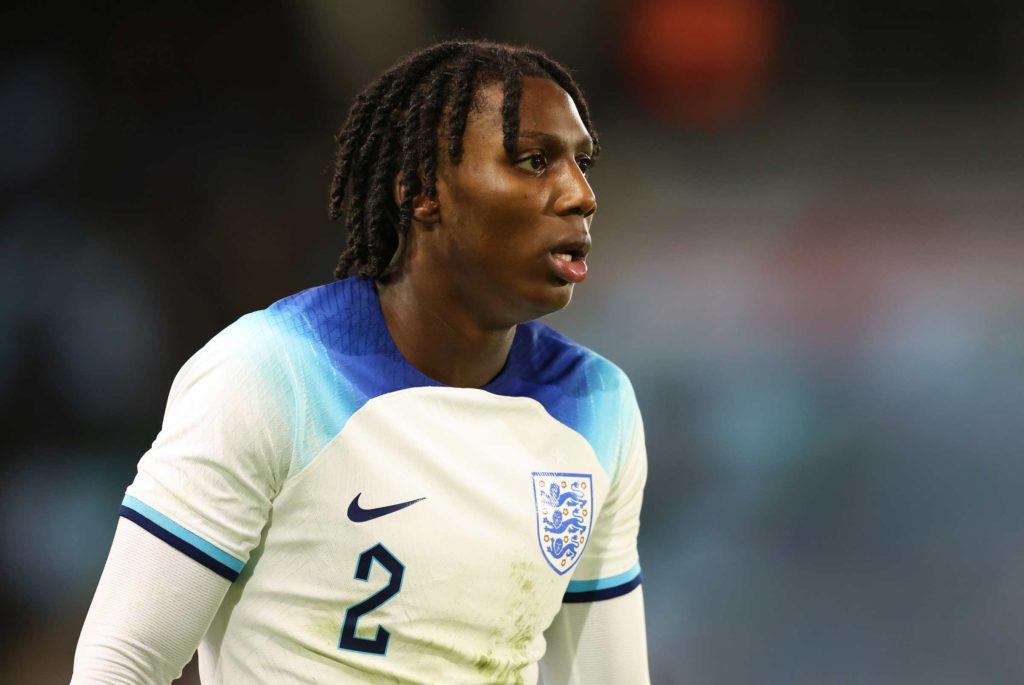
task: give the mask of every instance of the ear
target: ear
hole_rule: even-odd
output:
[[[421,192],[412,199],[413,219],[422,223],[426,223],[430,224],[439,222],[440,217],[439,207],[436,200],[428,197],[425,193]],[[394,197],[397,205],[401,205],[404,199],[403,184],[403,173],[399,172],[395,177],[394,186]]]

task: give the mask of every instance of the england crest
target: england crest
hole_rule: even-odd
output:
[[[533,472],[532,476],[539,545],[545,559],[558,574],[566,574],[580,558],[589,538],[593,514],[593,490],[591,474],[543,472]]]

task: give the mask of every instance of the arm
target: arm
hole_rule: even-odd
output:
[[[588,544],[567,588],[561,609],[545,633],[548,649],[540,664],[541,673],[548,685],[644,685],[649,681],[643,598],[637,546],[643,490],[647,473],[647,460],[642,419],[630,384],[623,374],[620,383],[622,401],[617,407],[621,435],[619,455],[611,472],[612,481],[607,501],[593,530]]]
[[[289,468],[294,436],[294,403],[289,377],[277,353],[245,318],[220,334],[185,364],[172,386],[162,428],[151,449],[143,456],[120,510],[121,516],[106,565],[83,628],[75,659],[74,683],[167,683],[179,676],[211,624],[232,581],[238,576],[258,542],[274,497]]]
[[[550,685],[643,685],[649,682],[642,588],[638,587],[625,595],[602,601],[583,603],[565,604],[545,634],[548,647],[540,666],[544,682]]]
[[[111,550],[83,628],[75,655],[72,685],[102,684],[110,685],[167,684],[181,675],[214,617],[230,585],[229,581],[189,558],[132,522],[122,518],[118,524]]]

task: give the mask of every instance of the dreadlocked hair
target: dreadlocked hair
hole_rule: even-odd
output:
[[[599,152],[598,138],[592,124],[589,109],[577,83],[564,67],[537,50],[482,41],[453,40],[436,44],[411,55],[388,70],[359,93],[336,138],[337,148],[329,201],[330,219],[343,219],[349,238],[335,270],[336,279],[354,275],[383,282],[394,268],[412,220],[412,200],[421,193],[436,199],[438,148],[442,132],[446,137],[443,150],[453,164],[460,163],[467,118],[479,89],[490,82],[503,84],[502,122],[503,145],[510,160],[515,154],[519,128],[519,109],[523,77],[547,77],[570,95],[594,144],[594,158]],[[396,206],[393,183],[400,173],[402,202]]]

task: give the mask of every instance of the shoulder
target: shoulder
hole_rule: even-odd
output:
[[[218,357],[234,356],[240,363],[251,363],[276,365],[310,355],[324,355],[326,348],[347,348],[373,337],[365,335],[372,327],[367,322],[371,319],[372,285],[355,279],[349,279],[307,289],[277,301],[265,309],[246,314],[228,326],[210,340],[202,351],[209,356]]]
[[[341,281],[301,291],[258,311],[246,314],[218,333],[183,366],[171,389],[171,398],[207,398],[205,405],[222,417],[236,414],[254,417],[290,440],[291,473],[303,469],[367,398],[368,394],[360,384],[358,371],[373,365],[366,360],[374,355],[366,350],[379,346],[379,332],[367,296],[373,284]]]
[[[594,449],[601,464],[610,475],[616,474],[640,417],[633,387],[627,375],[619,366],[591,349],[572,340],[539,321],[522,324],[518,335],[525,335],[516,370],[528,392],[522,392],[540,401],[552,416],[583,435]]]
[[[244,317],[238,323],[248,319],[248,325],[259,330],[272,341],[283,344],[305,341],[329,347],[357,345],[375,327],[377,300],[372,283],[361,279],[352,278],[307,289],[277,301],[265,309]]]
[[[278,301],[265,309],[246,314],[219,332],[186,362],[175,381],[171,395],[198,387],[224,398],[232,397],[245,406],[261,404],[286,408],[291,412],[301,411],[321,389],[332,386],[332,380],[336,375],[331,353],[338,348],[351,345],[360,336],[351,334],[353,329],[359,330],[360,313],[364,307],[359,284],[342,281],[306,290]]]
[[[578,395],[605,396],[627,404],[636,404],[632,385],[626,373],[616,364],[589,348],[563,335],[547,325],[535,321],[522,325],[526,340],[524,346],[528,351],[531,370],[539,382],[558,386],[565,392]]]

